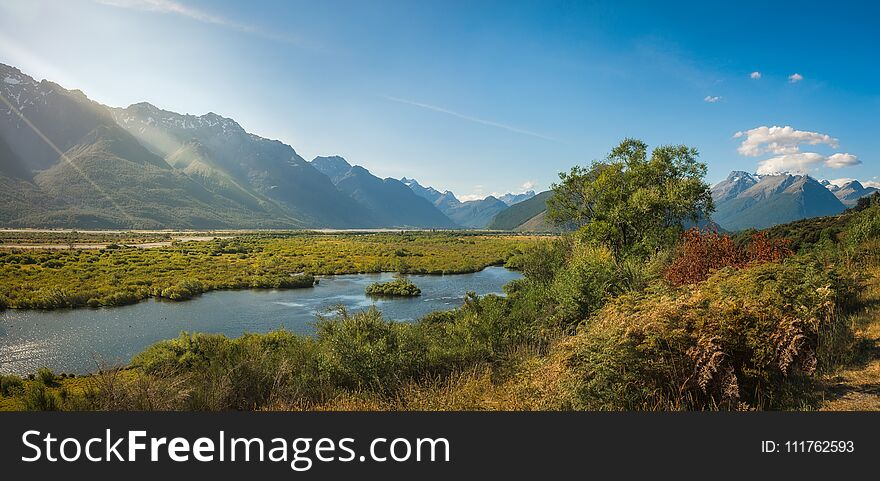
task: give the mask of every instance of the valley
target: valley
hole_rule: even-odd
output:
[[[118,236],[114,242],[101,249],[59,249],[36,248],[19,231],[14,244],[31,244],[29,249],[4,248],[0,243],[0,307],[24,309],[41,309],[116,306],[130,304],[152,297],[170,300],[186,300],[205,292],[224,289],[311,287],[317,275],[396,272],[407,274],[444,274],[476,272],[490,265],[502,265],[542,238],[534,235],[491,235],[462,232],[456,233],[413,232],[324,234],[304,232],[252,232],[192,240],[192,233],[180,240],[167,239],[148,249],[125,246],[125,237],[133,234],[94,234],[100,236]],[[65,234],[29,234],[57,245],[56,236]]]

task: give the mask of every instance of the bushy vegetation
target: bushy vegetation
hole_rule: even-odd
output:
[[[788,246],[790,242],[786,239],[768,238],[763,232],[753,233],[747,245],[736,244],[731,237],[711,230],[703,231],[693,228],[683,234],[677,250],[677,255],[665,272],[665,278],[675,285],[689,284],[706,280],[711,272],[726,267],[735,267],[740,268],[750,265],[768,262],[778,262],[794,254]]]
[[[695,230],[668,237],[674,226],[657,224],[659,236],[629,244],[598,236],[592,227],[507,250],[507,264],[522,270],[524,277],[505,286],[505,296],[468,295],[460,309],[429,314],[414,323],[389,322],[375,309],[359,312],[338,311],[319,317],[314,338],[280,331],[231,339],[219,335],[188,334],[150,346],[125,369],[107,369],[96,375],[59,380],[61,387],[52,387],[43,374],[19,383],[2,381],[19,405],[37,409],[475,409],[703,410],[816,409],[822,400],[812,395],[822,389],[822,378],[855,361],[862,349],[854,318],[868,312],[863,296],[865,266],[880,266],[880,233],[875,228],[880,211],[880,202],[834,217],[835,236],[793,252],[788,241],[768,231],[741,238]],[[389,246],[389,257],[409,259],[420,251],[411,244],[400,257],[401,246]]]
[[[648,255],[674,242],[681,231],[682,224],[708,218],[714,207],[710,189],[703,179],[706,173],[706,165],[697,160],[698,150],[682,145],[656,147],[648,157],[648,146],[638,139],[625,139],[602,161],[593,162],[589,168],[576,166],[568,173],[560,173],[560,183],[553,185],[554,194],[547,201],[549,219],[559,226],[577,226],[581,235],[612,250],[616,257],[635,254]]]
[[[497,296],[478,297],[471,295],[461,309],[429,316],[420,322],[412,324],[386,321],[376,309],[351,313],[341,308],[333,314],[320,317],[315,337],[302,336],[285,331],[246,335],[233,340],[221,335],[183,333],[176,339],[160,342],[138,355],[127,369],[107,369],[97,374],[71,380],[79,388],[67,390],[62,401],[57,391],[40,380],[24,381],[25,388],[10,393],[21,398],[24,409],[119,409],[208,410],[288,408],[314,408],[331,400],[357,393],[369,392],[389,400],[409,385],[446,377],[475,365],[489,364],[503,358],[511,347],[527,339],[526,331],[508,313],[506,300]]]
[[[570,391],[572,407],[580,409],[760,409],[793,407],[805,392],[806,381],[847,339],[839,339],[838,332],[848,329],[841,311],[852,305],[853,288],[833,270],[805,258],[773,264],[764,264],[740,270],[728,268],[717,272],[698,286],[660,289],[620,297],[596,315],[568,345],[570,370],[564,384]]]
[[[376,272],[439,274],[474,272],[490,265],[499,265],[539,239],[534,237],[509,235],[499,236],[450,233],[363,234],[329,235],[285,233],[262,233],[202,242],[181,242],[153,249],[124,248],[95,250],[0,250],[0,307],[42,309],[69,307],[93,307],[126,305],[151,297],[177,301],[189,299],[204,292],[221,289],[310,287],[315,283],[314,275]]]
[[[413,297],[421,295],[421,290],[413,283],[409,280],[401,277],[394,280],[382,283],[378,282],[369,285],[365,290],[366,295],[376,297]]]

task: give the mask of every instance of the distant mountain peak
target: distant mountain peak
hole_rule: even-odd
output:
[[[528,190],[518,194],[508,193],[498,197],[497,198],[509,206],[522,202],[536,196],[535,190]]]
[[[724,180],[712,187],[712,194],[716,208],[713,219],[724,228],[730,230],[738,230],[748,228],[762,228],[804,218],[827,215],[832,215],[842,212],[845,208],[837,194],[833,193],[830,182],[820,182],[807,174],[791,173],[753,174],[741,171],[734,171]]]
[[[352,172],[353,166],[340,156],[318,156],[311,161],[311,165],[319,171],[331,179],[334,184],[339,181],[342,177]]]
[[[349,168],[353,166],[342,157],[337,155],[331,156],[318,156],[313,159],[312,162],[316,162],[335,165],[342,166]]]
[[[859,181],[854,179],[841,182],[842,178],[834,182],[827,180],[821,180],[821,184],[837,197],[844,205],[851,207],[855,205],[860,198],[871,195],[880,190],[874,187],[866,187]]]
[[[233,119],[211,112],[198,116],[190,114],[182,114],[162,109],[148,102],[138,102],[124,109],[111,109],[117,122],[124,125],[143,123],[150,127],[184,130],[196,130],[203,129],[226,135],[247,135],[244,129]]]

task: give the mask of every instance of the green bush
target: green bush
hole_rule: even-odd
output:
[[[555,318],[560,325],[567,326],[573,325],[586,319],[601,306],[618,289],[615,284],[617,273],[614,259],[610,250],[602,248],[595,248],[584,245],[577,245],[572,251],[565,266],[556,273],[552,285],[552,298],[556,305]]]
[[[24,408],[29,411],[55,411],[60,409],[60,401],[57,395],[52,392],[42,383],[30,383],[26,386],[23,398]]]
[[[874,205],[857,213],[850,222],[847,229],[847,241],[854,246],[870,240],[880,239],[880,205]]]
[[[167,287],[158,292],[156,296],[174,301],[181,301],[190,299],[204,292],[204,286],[200,281],[192,279],[188,279],[183,281],[179,284]]]
[[[54,373],[50,369],[46,368],[39,368],[36,373],[36,380],[42,383],[47,386],[51,386],[55,384],[56,377]]]
[[[318,366],[322,376],[333,385],[348,388],[369,388],[379,391],[389,391],[419,371],[424,364],[426,355],[426,346],[413,335],[412,325],[383,320],[378,310],[372,308],[366,311],[352,314],[343,309],[338,310],[336,317],[320,319],[317,323]]]
[[[22,393],[24,384],[20,377],[13,375],[4,375],[0,374],[0,396],[12,396]]]
[[[413,297],[421,295],[421,291],[417,286],[407,279],[401,277],[389,282],[381,283],[373,283],[366,288],[365,292],[368,296],[383,297]]]

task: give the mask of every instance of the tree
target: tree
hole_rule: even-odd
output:
[[[646,144],[640,140],[627,138],[611,151],[605,161],[596,161],[588,168],[574,166],[569,173],[560,173],[560,182],[552,186],[554,194],[548,200],[548,218],[557,225],[576,227],[586,239],[606,246],[611,249],[616,258],[632,254],[641,255],[649,254],[675,242],[687,223],[694,223],[707,218],[714,209],[710,188],[703,180],[706,173],[706,165],[698,161],[698,150],[682,145],[656,147],[648,158]]]

